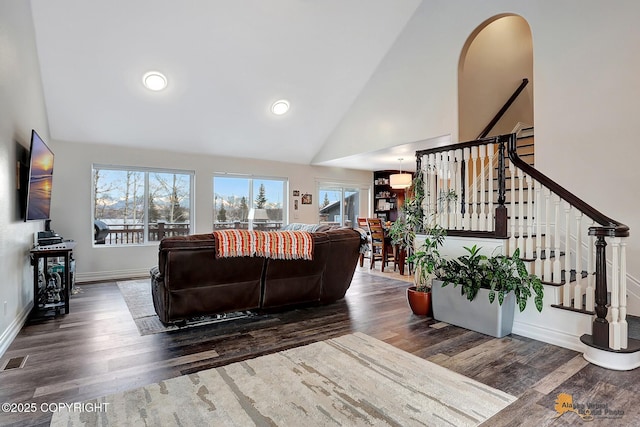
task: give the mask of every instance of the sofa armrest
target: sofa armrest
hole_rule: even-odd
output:
[[[346,292],[350,286],[360,254],[361,238],[361,233],[352,229],[342,228],[325,232],[331,242],[329,254],[323,277],[322,292],[320,299],[320,303],[328,303],[339,300],[345,296]]]

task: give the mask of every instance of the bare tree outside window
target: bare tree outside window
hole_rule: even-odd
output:
[[[132,168],[94,167],[92,172],[94,197],[93,218],[108,225],[109,231],[104,243],[109,245],[140,244],[158,240],[169,235],[182,235],[190,233],[191,191],[192,173],[138,170]]]

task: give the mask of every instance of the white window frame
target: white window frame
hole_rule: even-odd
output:
[[[321,202],[320,193],[321,188],[341,191],[341,200],[340,207],[341,225],[344,225],[345,221],[344,211],[344,194],[346,189],[350,190],[357,189],[359,192],[359,198],[358,217],[369,217],[371,214],[372,199],[371,198],[371,184],[363,184],[362,182],[344,181],[338,181],[318,179],[316,181],[316,189],[314,197],[318,198],[317,204],[318,208],[316,214],[317,222],[320,223],[319,208]],[[357,227],[357,222],[351,226],[353,227]],[[366,200],[366,204],[362,203]]]
[[[215,177],[226,178],[232,178],[245,179],[249,181],[248,208],[251,209],[255,203],[254,182],[256,180],[261,180],[282,181],[283,185],[283,198],[282,202],[283,218],[283,226],[289,224],[289,206],[288,201],[289,185],[289,181],[288,177],[257,175],[236,173],[224,172],[215,172],[211,178],[212,188],[212,199],[215,200]],[[212,225],[216,223],[215,212],[212,218]],[[215,207],[214,206],[212,211],[214,213]]]
[[[143,243],[124,243],[103,245],[101,244],[96,244],[92,234],[92,246],[95,248],[101,248],[105,247],[112,248],[117,248],[137,246],[148,246],[157,245],[158,241],[153,241],[149,240],[149,225],[148,221],[149,197],[149,174],[153,173],[190,175],[189,196],[189,234],[193,234],[196,221],[195,214],[195,171],[191,170],[186,170],[163,168],[158,168],[131,166],[113,165],[93,163],[92,165],[90,178],[91,184],[91,225],[95,220],[95,208],[94,204],[95,198],[95,187],[93,181],[93,174],[96,169],[104,170],[140,172],[144,173],[144,205],[145,218],[143,226]]]

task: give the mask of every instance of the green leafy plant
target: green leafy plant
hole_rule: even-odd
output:
[[[424,292],[429,292],[431,288],[431,280],[435,275],[437,278],[437,272],[442,266],[444,261],[439,252],[439,247],[443,244],[446,234],[446,230],[439,226],[435,225],[428,230],[423,243],[414,253],[409,256],[408,260],[414,264],[415,273],[414,274],[414,282],[417,291]]]
[[[488,260],[488,266],[490,285],[489,299],[492,304],[497,295],[498,303],[502,305],[505,295],[512,291],[515,295],[517,304],[521,312],[526,308],[527,302],[530,297],[535,293],[534,302],[537,310],[541,313],[543,305],[543,287],[540,278],[535,275],[528,272],[524,263],[520,257],[519,249],[516,249],[511,257],[505,256],[501,256],[493,257]]]
[[[413,243],[415,239],[415,227],[407,221],[406,215],[402,210],[404,208],[404,204],[400,213],[396,221],[395,220],[387,232],[393,245],[397,245],[402,249],[406,249],[413,246]]]
[[[481,248],[476,245],[472,247],[463,247],[469,253],[447,261],[443,265],[442,273],[443,287],[451,284],[461,287],[461,294],[466,296],[469,301],[475,299],[479,289],[488,285],[488,278],[487,257],[479,253]]]
[[[425,232],[423,204],[423,200],[425,196],[424,189],[423,172],[419,169],[415,174],[410,187],[406,191],[407,196],[401,209],[401,212],[404,216],[407,223],[416,233]]]
[[[438,199],[439,208],[440,212],[445,212],[449,214],[451,213],[453,202],[458,201],[458,195],[452,188],[447,191],[443,191],[439,194]]]
[[[443,263],[438,276],[443,282],[443,287],[452,284],[456,286],[461,286],[461,293],[470,301],[474,300],[480,288],[489,289],[489,300],[492,304],[497,298],[498,302],[502,306],[506,294],[510,292],[514,293],[519,310],[523,311],[526,307],[528,299],[534,295],[534,302],[537,310],[542,312],[543,302],[543,287],[540,280],[536,275],[528,273],[525,265],[520,256],[519,249],[516,249],[511,257],[502,255],[487,257],[480,254],[480,247],[475,246],[463,248],[469,253]]]
[[[424,196],[424,187],[422,170],[415,173],[410,186],[406,191],[406,197],[403,204],[400,207],[397,220],[391,226],[388,233],[391,239],[391,244],[400,246],[402,249],[413,248],[416,233],[424,231],[423,221],[424,213],[422,207],[422,203]]]

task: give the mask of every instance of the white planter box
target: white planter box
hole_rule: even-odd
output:
[[[480,289],[474,301],[468,301],[466,296],[461,295],[461,288],[452,284],[442,287],[442,281],[433,280],[432,287],[432,306],[434,319],[447,323],[499,338],[509,335],[512,331],[515,306],[515,295],[511,293],[507,294],[502,305],[498,303],[497,298],[491,304],[488,299],[489,289]]]

